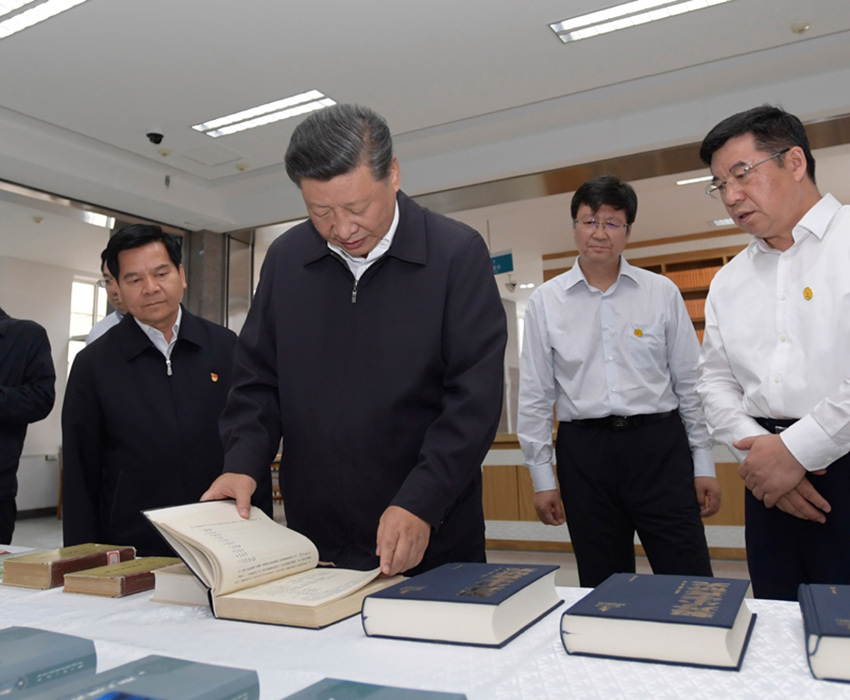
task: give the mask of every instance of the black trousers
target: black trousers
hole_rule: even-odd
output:
[[[809,474],[807,478],[832,507],[824,525],[796,518],[775,508],[768,508],[747,489],[745,504],[746,526],[745,533],[748,567],[755,597],[797,601],[797,590],[800,583],[850,584],[850,455],[846,455],[830,465],[823,476]]]
[[[677,413],[661,421],[617,431],[601,426],[581,426],[568,422],[560,423],[556,447],[557,471],[571,539],[577,561],[581,587],[594,587],[614,573],[635,571],[634,532],[638,533],[654,573],[712,576],[711,564],[694,488],[693,463],[685,429]]]
[[[16,500],[13,498],[11,499],[0,500],[0,544],[10,544],[15,527],[16,513]]]

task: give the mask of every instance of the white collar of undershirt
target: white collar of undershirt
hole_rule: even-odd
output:
[[[178,314],[172,329],[172,335],[171,342],[167,341],[163,333],[159,330],[153,327],[143,323],[134,317],[134,320],[150,339],[156,348],[169,360],[175,343],[178,337],[182,318],[182,304],[178,308]]]
[[[391,225],[388,231],[381,239],[375,247],[365,256],[352,256],[347,251],[340,247],[329,242],[327,244],[329,248],[340,256],[345,261],[355,278],[358,280],[365,270],[385,254],[390,247],[399,223],[399,210],[398,203],[396,200],[394,215]]]

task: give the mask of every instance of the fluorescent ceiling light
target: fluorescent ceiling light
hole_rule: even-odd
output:
[[[0,0],[0,17],[4,17],[24,7],[30,7],[12,16],[7,19],[0,21],[0,39],[7,37],[83,3],[87,0],[49,0],[39,3],[29,0]]]
[[[714,176],[709,175],[705,176],[680,180],[676,181],[676,185],[680,186],[692,184],[709,181],[713,179]]]
[[[726,218],[713,220],[710,223],[711,226],[717,227],[730,226],[736,224],[732,218]]]
[[[659,20],[728,2],[733,0],[634,0],[613,7],[550,24],[550,28],[558,35],[562,42],[567,43]]]
[[[87,223],[92,225],[109,229],[113,228],[115,224],[115,218],[93,212],[83,211],[83,220]]]
[[[319,91],[314,90],[308,92],[242,111],[223,117],[192,126],[192,128],[214,138],[224,136],[275,122],[325,108],[336,104],[334,100],[326,97]]]

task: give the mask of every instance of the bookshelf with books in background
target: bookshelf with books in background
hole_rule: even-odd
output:
[[[705,325],[705,302],[712,279],[721,268],[745,246],[740,245],[728,247],[697,251],[677,253],[647,258],[630,259],[631,264],[665,275],[677,285],[683,297],[689,315],[693,323],[699,339],[702,344]]]

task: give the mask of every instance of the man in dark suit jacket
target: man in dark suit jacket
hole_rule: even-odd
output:
[[[111,237],[106,257],[109,270],[117,281],[128,313],[119,324],[81,351],[75,359],[68,382],[62,415],[64,462],[64,545],[93,541],[119,545],[134,545],[140,555],[167,554],[171,552],[139,511],[196,501],[223,467],[223,451],[216,428],[230,386],[234,333],[188,312],[180,304],[186,284],[179,238],[162,232],[158,226],[131,225]]]
[[[55,375],[50,346],[45,329],[33,321],[13,319],[0,307],[0,543],[10,544],[14,530],[16,515],[17,471],[23,447],[28,424],[44,419],[51,411],[55,398]]]
[[[321,560],[357,570],[381,566],[382,574],[415,573],[450,561],[484,561],[484,523],[481,498],[481,465],[497,429],[501,409],[506,322],[485,241],[468,226],[423,209],[399,191],[400,176],[387,123],[371,110],[351,105],[338,105],[312,114],[296,128],[286,158],[289,177],[300,187],[311,220],[281,235],[268,252],[255,298],[237,345],[233,390],[221,422],[227,455],[224,473],[204,498],[235,497],[243,510],[253,490],[268,479],[268,464],[283,436],[280,477],[288,525],[314,540]]]

